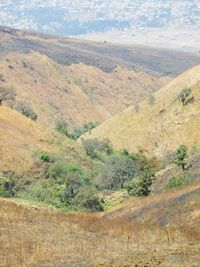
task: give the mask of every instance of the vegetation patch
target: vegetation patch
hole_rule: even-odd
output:
[[[31,106],[27,103],[22,101],[23,102],[19,102],[15,105],[14,109],[15,107],[15,110],[19,111],[21,114],[29,118],[34,121],[36,121],[38,116],[37,115],[33,110]]]
[[[173,189],[179,189],[193,182],[194,180],[194,176],[192,172],[191,171],[187,171],[183,173],[182,173],[179,175],[171,177],[168,183],[165,188],[166,191],[169,191]]]

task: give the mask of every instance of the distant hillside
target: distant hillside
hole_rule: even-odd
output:
[[[132,1],[128,0],[124,0],[120,2],[117,0],[110,0],[109,2],[105,0],[99,1],[90,0],[84,1],[78,0],[70,1],[62,0],[56,1],[44,0],[28,2],[23,0],[12,0],[6,1],[4,0],[0,2],[1,17],[0,15],[0,24],[15,27],[27,29],[32,29],[46,33],[75,36],[79,36],[90,39],[101,40],[109,40],[118,42],[147,44],[165,47],[173,47],[185,49],[190,49],[195,48],[198,52],[199,48],[199,41],[200,7],[199,0],[141,0],[143,1],[136,0]]]
[[[59,64],[68,65],[82,63],[89,65],[95,66],[107,72],[112,72],[119,64],[127,68],[158,74],[169,73],[173,76],[175,76],[190,68],[195,65],[200,64],[200,58],[199,54],[179,52],[175,50],[159,49],[155,49],[143,46],[134,46],[117,45],[101,42],[97,43],[93,42],[76,39],[59,37],[16,30],[9,28],[0,26],[0,54],[4,54],[13,51],[23,53],[30,53],[32,50],[48,56],[50,58]]]
[[[199,137],[200,125],[200,66],[197,66],[184,73],[153,95],[148,97],[140,103],[138,104],[137,109],[134,105],[121,113],[108,120],[92,131],[92,133],[85,136],[87,138],[92,138],[96,137],[100,138],[109,138],[115,147],[121,149],[125,148],[131,151],[137,151],[139,150],[158,155],[163,155],[175,150],[180,144],[184,144],[191,148],[191,147],[195,146],[199,147],[200,143]],[[192,91],[189,104],[183,106],[181,102],[178,100],[178,96],[181,91],[188,86]]]

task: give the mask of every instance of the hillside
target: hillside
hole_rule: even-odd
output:
[[[158,196],[150,197],[145,200],[134,200],[119,209],[104,216],[84,215],[67,215],[57,212],[53,208],[20,201],[15,201],[0,199],[0,243],[1,247],[0,254],[0,260],[1,266],[51,267],[55,266],[60,267],[73,267],[82,266],[86,267],[109,266],[115,267],[136,266],[171,266],[198,266],[200,251],[199,242],[200,238],[199,219],[199,199],[200,185],[198,183],[181,190],[168,193]]]
[[[39,151],[48,151],[58,157],[62,157],[68,161],[83,164],[81,165],[87,164],[83,150],[74,143],[67,139],[55,133],[45,129],[38,125],[36,123],[20,114],[19,112],[15,111],[3,106],[0,106],[0,153],[1,157],[0,162],[0,168],[1,172],[12,172],[20,174],[27,172],[32,170],[33,172],[40,167],[37,163],[40,160],[38,155]]]
[[[29,52],[34,51],[47,56],[57,63],[64,65],[68,65],[82,63],[97,67],[106,72],[112,72],[119,64],[126,68],[141,71],[159,74],[163,75],[163,73],[169,73],[173,76],[176,76],[186,70],[200,63],[200,57],[197,53],[181,52],[176,50],[153,48],[137,45],[123,45],[100,42],[93,42],[72,38],[60,37],[17,30],[11,28],[0,26],[0,55],[10,52],[31,53]]]
[[[196,66],[181,75],[172,81],[166,86],[149,98],[147,98],[138,104],[137,109],[134,105],[130,108],[108,120],[98,127],[93,130],[91,134],[86,134],[85,138],[92,138],[97,137],[101,139],[108,137],[115,147],[119,149],[123,149],[125,148],[133,152],[136,151],[145,151],[155,155],[162,156],[174,151],[175,151],[180,144],[184,144],[191,148],[195,146],[199,147],[200,115],[200,111],[199,107],[200,101],[200,66]],[[191,96],[191,102],[183,106],[181,102],[177,99],[179,94],[185,87],[190,87],[192,91]]]
[[[31,106],[38,116],[38,121],[42,126],[54,128],[57,121],[62,119],[68,122],[70,128],[78,127],[90,121],[95,122],[101,122],[106,120],[130,106],[142,100],[146,96],[156,91],[167,84],[176,75],[200,62],[200,56],[196,53],[185,53],[172,50],[156,49],[140,46],[129,46],[117,45],[106,43],[98,43],[69,38],[59,37],[22,31],[0,26],[0,87],[11,87],[15,89],[17,93],[17,101],[21,101],[25,102]]]
[[[109,74],[95,67],[88,66],[82,63],[78,64],[73,64],[69,66],[64,66],[56,63],[47,57],[36,52],[25,54],[11,52],[0,58],[0,73],[2,77],[0,80],[0,86],[5,87],[11,87],[15,89],[17,94],[17,101],[24,101],[29,104],[38,115],[38,121],[41,125],[54,128],[56,123],[59,119],[65,119],[70,124],[74,126],[78,126],[89,121],[97,122],[101,122],[131,105],[137,101],[141,100],[145,95],[157,90],[168,82],[170,78],[129,70],[119,67],[114,70]]]

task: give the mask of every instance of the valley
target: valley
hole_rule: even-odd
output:
[[[0,263],[0,267],[143,267],[186,267],[191,266],[198,267],[200,260],[200,204],[199,200],[200,186],[200,143],[199,139],[200,105],[200,56],[196,53],[136,46],[119,45],[103,42],[94,42],[37,33],[0,26]]]

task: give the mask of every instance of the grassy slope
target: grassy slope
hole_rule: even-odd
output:
[[[200,183],[196,183],[181,190],[157,196],[152,196],[143,201],[139,200],[135,201],[133,200],[128,204],[115,211],[102,217],[90,215],[65,215],[57,212],[50,207],[40,206],[33,203],[0,199],[0,245],[2,249],[0,251],[0,263],[2,267],[11,266],[41,267],[42,266],[51,267],[55,266],[59,267],[76,266],[111,266],[115,267],[132,266],[198,266],[200,248],[199,244],[200,236],[200,228],[199,221],[200,217],[199,208],[200,210],[199,201]]]
[[[24,100],[32,105],[34,110],[38,113],[38,120],[42,125],[54,127],[57,119],[58,121],[61,116],[74,125],[80,125],[89,121],[102,121],[109,118],[113,114],[115,114],[133,103],[142,99],[145,95],[158,89],[168,82],[169,78],[152,75],[141,72],[129,71],[125,69],[119,68],[111,73],[106,73],[97,68],[88,66],[83,64],[73,65],[67,67],[57,64],[45,56],[38,53],[31,53],[26,55],[22,55],[14,53],[9,53],[0,60],[0,73],[3,75],[5,82],[0,82],[0,86],[17,88],[17,100]],[[8,69],[11,64],[14,69]]]
[[[101,138],[109,138],[115,147],[121,149],[126,148],[133,151],[143,150],[160,156],[169,151],[174,151],[180,144],[184,144],[190,147],[194,145],[200,146],[199,132],[200,130],[200,78],[200,66],[196,66],[181,75],[156,93],[155,94],[155,105],[149,105],[147,100],[142,101],[139,105],[139,112],[136,112],[133,107],[130,108],[106,121],[100,126],[93,130],[91,134],[86,134],[85,138],[92,138],[96,137]],[[184,106],[178,101],[177,96],[182,89],[189,85],[192,89],[192,94],[194,97],[194,103]]]
[[[27,171],[34,168],[34,162],[38,158],[34,159],[34,153],[40,150],[44,150],[64,158],[72,162],[81,162],[81,164],[87,163],[84,153],[81,148],[76,145],[66,138],[43,128],[34,122],[15,111],[3,106],[0,106],[0,153],[1,157],[0,162],[0,167],[1,171],[13,171],[19,173]]]

